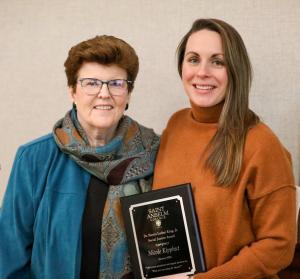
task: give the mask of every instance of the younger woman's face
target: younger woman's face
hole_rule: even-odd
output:
[[[192,34],[187,41],[186,48],[182,65],[182,81],[185,91],[191,102],[200,107],[210,107],[215,105],[224,100],[228,83],[228,77],[224,57],[224,52],[220,35],[216,32],[205,29],[203,29]]]

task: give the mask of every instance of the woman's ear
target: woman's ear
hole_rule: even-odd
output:
[[[126,107],[125,105],[125,110],[128,110],[131,97],[131,93],[132,92],[128,93]]]
[[[69,86],[68,89],[69,96],[72,102],[75,103],[76,103],[75,98],[75,96],[74,96],[76,93],[73,87],[71,86]]]

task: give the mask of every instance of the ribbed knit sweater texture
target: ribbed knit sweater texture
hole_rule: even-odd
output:
[[[167,126],[162,135],[160,148],[156,162],[154,180],[154,189],[162,188],[185,183],[191,183],[200,230],[203,243],[206,263],[208,271],[194,276],[197,279],[238,279],[279,278],[276,274],[290,263],[293,257],[295,242],[296,213],[295,204],[295,188],[290,155],[267,125],[261,122],[248,131],[244,149],[241,173],[236,184],[225,187],[217,186],[214,174],[204,166],[207,156],[205,150],[208,144],[216,132],[219,118],[222,108],[222,104],[207,108],[201,108],[192,104],[192,108],[184,109],[175,113],[169,121]]]

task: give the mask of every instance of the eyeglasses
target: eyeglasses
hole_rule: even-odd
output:
[[[133,82],[128,80],[123,79],[119,79],[109,80],[105,81],[93,78],[83,78],[78,80],[80,83],[83,90],[85,94],[90,95],[98,95],[102,88],[103,84],[106,84],[111,95],[117,96],[121,96],[127,93],[128,93],[129,87],[129,86],[133,84]]]

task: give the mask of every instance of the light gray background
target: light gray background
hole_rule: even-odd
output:
[[[251,94],[251,106],[274,131],[292,154],[296,180],[299,185],[300,129],[299,130],[300,97],[300,0],[294,0],[208,0],[125,0],[6,0],[0,0],[0,92],[1,96],[0,109],[0,125],[1,129],[0,144],[0,201],[4,192],[15,153],[19,145],[51,131],[53,125],[71,106],[66,87],[66,81],[63,65],[70,47],[79,42],[99,34],[110,34],[123,38],[135,48],[140,58],[140,69],[128,114],[147,126],[153,127],[158,134],[162,131],[172,112],[189,105],[183,90],[176,69],[175,50],[180,39],[187,31],[195,19],[202,17],[214,17],[222,19],[233,25],[243,37],[252,60],[254,71],[254,81]]]

